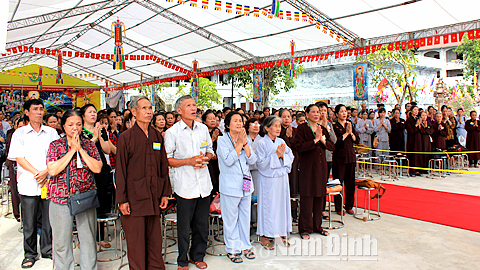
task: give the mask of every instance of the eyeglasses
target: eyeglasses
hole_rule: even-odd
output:
[[[252,126],[255,126],[260,127],[262,125],[259,124],[251,123]]]

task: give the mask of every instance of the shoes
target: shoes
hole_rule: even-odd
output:
[[[346,211],[346,212],[351,215],[354,215],[354,211],[351,209],[349,210]]]
[[[340,215],[345,215],[345,211],[337,211],[337,214]]]
[[[52,254],[42,254],[41,257],[45,259],[49,259],[52,260]]]

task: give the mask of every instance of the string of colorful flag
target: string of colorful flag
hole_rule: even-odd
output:
[[[251,13],[254,17],[258,17],[262,16],[271,19],[276,18],[289,21],[306,22],[313,25],[318,29],[322,30],[323,34],[328,34],[331,38],[335,38],[337,42],[341,42],[345,45],[350,44],[350,48],[354,46],[354,43],[350,41],[340,33],[332,29],[328,26],[316,19],[311,15],[303,12],[286,10],[280,10],[280,0],[273,0],[271,8],[266,8],[252,7],[248,5],[218,0],[189,0],[189,7],[200,7],[208,10],[212,2],[215,11],[221,11],[223,10],[227,13],[231,13],[235,12],[236,15],[250,16]],[[166,0],[166,2],[175,2],[183,5],[187,2],[183,0]]]

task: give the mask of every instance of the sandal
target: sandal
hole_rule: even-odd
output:
[[[300,236],[302,240],[309,240],[310,238],[309,234],[307,233],[301,233]]]
[[[246,250],[243,251],[244,255],[246,258],[252,260],[250,259],[255,259],[256,257],[252,250],[250,249]]]
[[[194,262],[191,260],[190,259],[190,263],[194,264],[198,269],[205,269],[207,268],[207,264],[203,261]]]
[[[271,242],[270,241],[265,244],[261,243],[261,244],[265,249],[270,250],[274,250],[275,248]]]
[[[320,235],[324,236],[328,236],[329,235],[328,231],[324,230],[323,229],[320,233]]]
[[[243,261],[244,260],[240,257],[241,253],[227,253],[227,257],[234,263],[242,263]]]
[[[283,245],[286,247],[290,247],[290,243],[285,239],[282,238]]]
[[[103,241],[101,241],[100,244],[103,248],[111,248],[111,244],[107,242]]]
[[[33,258],[24,258],[24,260],[22,262],[21,268],[25,269],[30,268],[32,268],[35,263],[35,259]]]

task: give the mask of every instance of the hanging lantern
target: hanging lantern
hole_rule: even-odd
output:
[[[123,50],[122,34],[126,36],[125,31],[125,27],[122,21],[121,23],[117,17],[117,21],[112,23],[112,27],[111,25],[112,31],[112,37],[114,37],[115,43],[114,51],[113,68],[114,70],[118,69],[120,70],[125,69],[125,58]],[[122,33],[122,29],[123,27],[123,31]]]
[[[192,79],[191,94],[196,103],[197,102],[198,102],[199,89],[198,82],[198,76],[197,72],[198,68],[198,62],[199,61],[195,60],[193,62],[193,74]]]
[[[57,71],[56,84],[63,84],[63,80],[62,69],[63,56],[62,54],[58,54],[58,64]]]
[[[295,48],[295,42],[292,40],[290,43],[291,48],[290,55],[291,53],[290,64],[290,77],[295,77],[295,68],[294,64]]]

